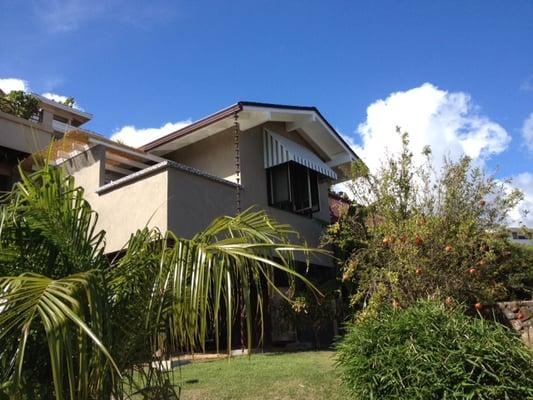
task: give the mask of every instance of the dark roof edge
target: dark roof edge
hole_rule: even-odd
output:
[[[312,111],[316,113],[321,119],[324,123],[337,137],[346,147],[351,154],[358,159],[361,160],[357,154],[353,151],[351,147],[321,113],[316,106],[297,106],[268,103],[242,101],[237,104],[241,104],[243,106],[251,106],[275,108],[291,110],[297,110]]]

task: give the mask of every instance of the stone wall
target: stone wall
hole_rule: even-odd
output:
[[[503,322],[510,326],[518,332],[525,343],[529,346],[533,347],[533,300],[528,301],[514,301],[497,303],[497,310],[503,320]]]

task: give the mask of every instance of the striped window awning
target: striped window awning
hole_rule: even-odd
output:
[[[266,169],[290,161],[296,162],[332,179],[337,179],[337,174],[329,167],[317,156],[313,152],[302,146],[280,135],[268,130],[264,130],[264,164]]]

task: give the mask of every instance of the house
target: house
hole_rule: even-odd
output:
[[[533,246],[533,229],[528,228],[524,227],[509,227],[508,230],[510,235],[509,240],[513,243]]]
[[[310,246],[318,246],[323,227],[331,222],[327,191],[331,186],[348,178],[351,162],[359,158],[315,107],[306,107],[246,102],[240,102],[137,149],[132,148],[81,129],[72,131],[54,145],[56,162],[76,178],[78,184],[84,187],[87,199],[99,215],[99,228],[106,231],[107,251],[116,252],[122,248],[132,233],[146,225],[175,232],[179,236],[190,237],[221,215],[230,215],[253,206],[263,208],[274,218],[293,227]],[[333,267],[333,260],[327,256],[314,261],[319,265]]]
[[[338,193],[330,191],[329,194],[329,205],[331,222],[337,222],[343,215],[347,213],[349,209],[353,202],[349,199],[347,195],[343,193]]]
[[[224,215],[232,215],[253,206],[264,209],[278,221],[291,225],[309,246],[318,247],[323,228],[331,222],[329,190],[332,185],[348,179],[352,162],[359,159],[348,145],[316,108],[263,103],[239,102],[139,148],[133,148],[80,128],[72,129],[49,147],[47,154],[52,156],[55,164],[65,169],[85,191],[85,197],[99,216],[97,228],[106,230],[106,251],[111,254],[121,251],[132,233],[147,226],[172,231],[180,237],[190,237],[207,226],[214,218]],[[284,324],[276,312],[276,300],[274,296],[270,301],[267,343],[292,341],[296,339],[296,331],[290,324]],[[335,277],[334,259],[327,255],[312,259],[314,267],[309,269],[309,277],[316,282],[325,281]],[[298,334],[299,341],[312,341],[313,335],[305,331]],[[329,342],[333,337],[333,325],[323,336],[322,343]],[[276,280],[277,286],[284,286],[283,282]]]
[[[47,146],[52,140],[61,138],[65,132],[81,126],[92,118],[92,115],[82,111],[48,99],[36,94],[32,94],[39,102],[39,111],[29,119],[23,119],[0,110],[0,193],[9,191],[16,180],[18,163],[29,155]]]

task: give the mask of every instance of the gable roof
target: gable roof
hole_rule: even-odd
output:
[[[327,165],[339,173],[342,166],[342,177],[348,177],[351,162],[360,159],[342,137],[324,117],[316,107],[242,101],[199,120],[189,125],[140,147],[144,151],[162,156],[176,150],[232,127],[237,115],[241,131],[245,131],[269,121],[285,122],[288,131],[298,131],[313,147]]]
[[[179,138],[185,136],[206,126],[221,120],[232,116],[244,110],[244,109],[253,107],[271,109],[277,109],[291,111],[307,111],[315,113],[324,125],[344,144],[346,148],[354,157],[359,158],[351,148],[344,140],[327,120],[323,116],[317,108],[313,106],[299,106],[257,102],[241,101],[233,105],[224,109],[207,116],[163,137],[157,139],[142,146],[141,149],[145,151],[151,151],[156,149],[161,146]]]

